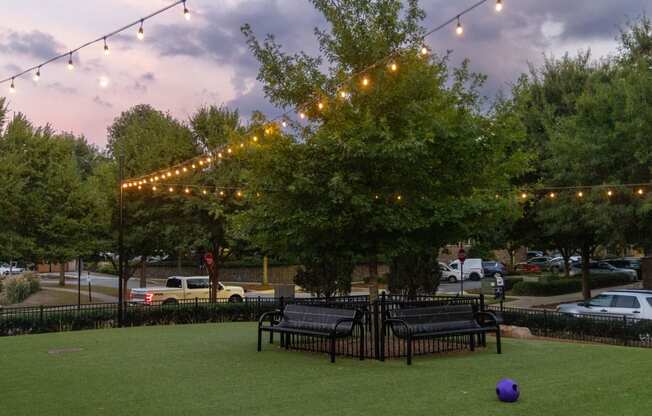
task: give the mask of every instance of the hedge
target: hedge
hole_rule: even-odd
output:
[[[582,291],[582,280],[579,278],[566,278],[552,275],[546,276],[538,281],[522,281],[514,284],[510,294],[525,296],[552,296]],[[590,281],[591,289],[603,288],[631,283],[631,279],[629,275],[617,273],[611,274],[592,275]]]
[[[77,309],[74,305],[65,307],[25,308],[7,309],[0,317],[0,336],[26,334],[117,327],[117,304],[98,304]],[[252,301],[239,303],[215,303],[203,302],[197,303],[191,302],[175,305],[161,305],[133,306],[127,307],[124,322],[124,326],[140,326],[182,324],[234,321],[255,321],[261,313],[279,308],[277,302],[260,302]]]
[[[7,304],[19,303],[28,298],[32,294],[40,290],[40,278],[31,272],[27,272],[22,275],[7,277],[2,284],[0,292],[2,292],[2,299],[1,303],[9,303]]]

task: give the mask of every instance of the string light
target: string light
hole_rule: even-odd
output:
[[[394,62],[393,61],[390,65],[390,69],[392,72],[396,72],[398,68],[397,64]]]
[[[429,53],[429,51],[427,47],[426,46],[422,46],[420,50],[420,54],[423,56],[427,56]]]
[[[300,111],[299,116],[301,119],[305,119],[306,116],[304,112],[301,112]]]
[[[287,127],[287,123],[284,119],[281,124],[283,128],[286,128]]]
[[[456,34],[459,36],[463,35],[464,31],[464,29],[461,23],[460,16],[458,16],[457,19]]]
[[[191,193],[190,192],[190,189],[189,188],[185,188],[184,192],[187,194]]]
[[[174,192],[174,188],[173,187],[169,187],[168,191],[171,193]]]
[[[140,25],[139,29],[137,33],[137,37],[139,40],[143,40],[144,38],[144,27],[143,29],[144,20],[142,19],[141,18]]]
[[[521,196],[523,199],[526,199],[528,195],[526,194],[528,193],[522,193]]]
[[[368,86],[370,82],[368,78],[366,77],[365,76],[362,80],[362,84],[364,87]]]
[[[612,190],[608,190],[607,192],[607,196],[610,197],[613,195],[613,191]]]
[[[15,89],[14,80],[12,77],[11,84],[9,90],[10,93],[15,93]]]
[[[340,90],[340,94],[339,92],[340,97],[344,99],[347,98],[347,92],[343,90],[341,92]]]
[[[554,192],[551,192],[549,195],[550,198],[553,199],[557,196],[556,195]]]
[[[577,194],[578,197],[581,198],[585,195],[584,194],[582,191],[579,191]]]
[[[33,79],[34,82],[38,82],[40,78],[41,74],[40,73],[40,65],[37,69],[36,73],[34,74]]]
[[[157,189],[156,185],[155,187],[154,185],[152,188],[152,191],[156,191]]]
[[[325,107],[324,106],[323,102],[319,102],[318,105],[318,109],[321,110]]]
[[[496,12],[501,12],[503,9],[503,5],[502,0],[496,0],[495,8]]]
[[[189,10],[188,9],[186,5],[186,1],[183,1],[183,12],[185,19],[189,21],[191,19],[191,15]]]
[[[74,66],[72,58],[72,51],[69,55],[69,59],[68,62],[67,67],[71,72],[74,68]]]
[[[103,75],[99,79],[99,86],[103,88],[107,88],[110,82],[110,81],[108,77]]]
[[[641,188],[640,187],[637,191],[637,193],[639,196],[644,194],[644,190]]]
[[[110,54],[109,48],[107,43],[106,41],[106,37],[103,38],[104,45],[103,49],[104,51],[104,55],[107,56]]]

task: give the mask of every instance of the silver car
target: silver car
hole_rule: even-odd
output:
[[[576,316],[589,315],[606,315],[625,316],[640,319],[652,319],[652,290],[622,289],[624,290],[613,290],[604,292],[585,302],[564,304],[558,306],[557,311],[563,313]]]
[[[603,274],[620,273],[624,274],[629,276],[632,281],[638,280],[638,276],[636,271],[631,269],[617,268],[606,262],[602,261],[596,262],[589,262],[589,270],[590,274],[595,275]],[[581,264],[573,263],[569,273],[571,277],[572,276],[581,275],[582,271]]]

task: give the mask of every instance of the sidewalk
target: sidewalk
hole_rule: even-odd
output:
[[[565,294],[561,295],[544,297],[522,296],[518,296],[516,300],[504,303],[504,306],[508,307],[527,308],[533,308],[540,307],[543,305],[577,302],[583,300],[582,292],[577,292],[575,293]],[[594,289],[591,291],[591,295],[594,296],[607,291],[618,289],[640,289],[642,286],[642,282],[636,282],[631,284],[606,288]],[[517,296],[509,295],[508,297],[513,298]]]

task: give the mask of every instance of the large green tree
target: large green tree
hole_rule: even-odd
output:
[[[421,23],[425,15],[416,1],[381,0],[373,2],[357,0],[338,1],[314,0],[313,4],[326,20],[328,28],[315,30],[321,54],[314,58],[305,53],[287,54],[271,35],[261,42],[248,25],[243,28],[251,50],[260,63],[259,78],[270,101],[283,108],[294,108],[306,114],[310,122],[295,119],[294,129],[274,138],[263,156],[255,179],[258,187],[272,189],[251,212],[259,240],[269,242],[269,247],[295,254],[305,263],[317,265],[334,257],[362,259],[371,263],[372,286],[378,261],[436,252],[444,243],[464,238],[482,213],[496,209],[494,188],[508,185],[511,176],[522,168],[520,153],[507,150],[518,135],[483,114],[478,89],[485,77],[469,72],[468,63],[454,69],[448,68],[446,56],[420,54],[424,30]]]

